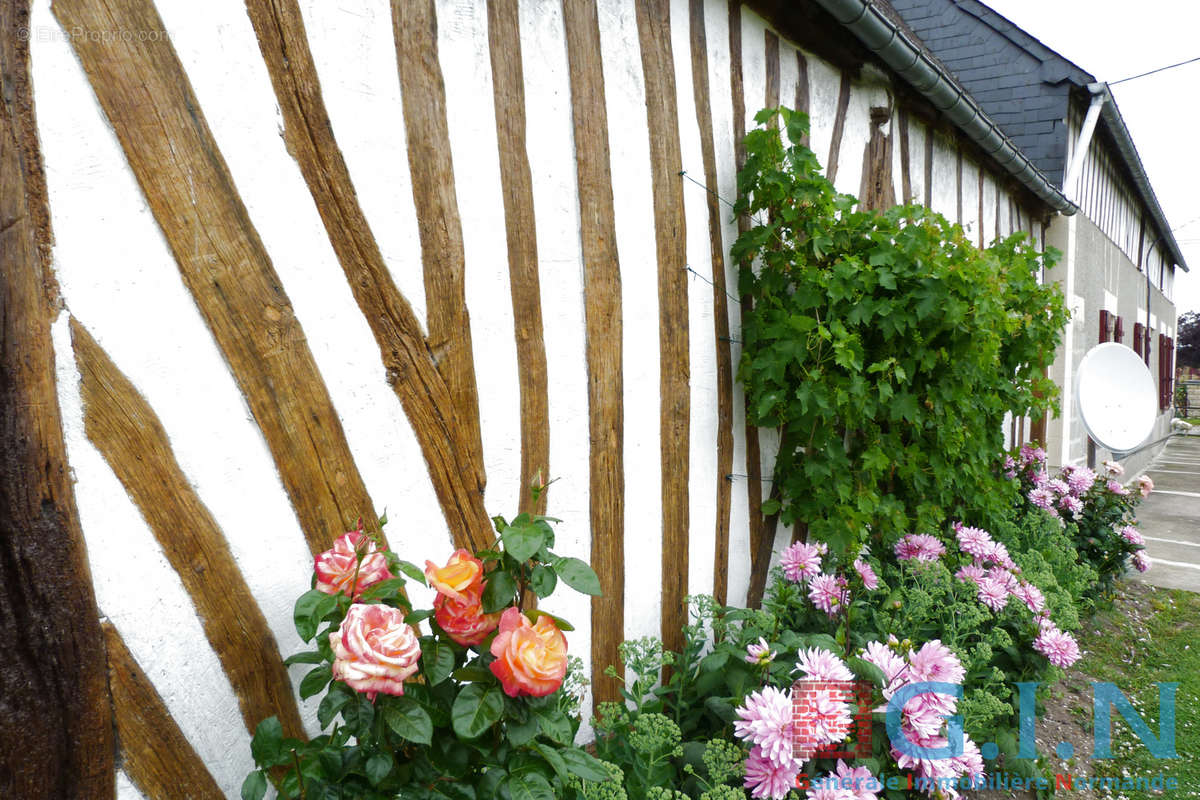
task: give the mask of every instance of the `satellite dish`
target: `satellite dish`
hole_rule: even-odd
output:
[[[1094,346],[1080,362],[1076,379],[1078,404],[1081,419],[1087,432],[1098,445],[1116,454],[1132,452],[1151,435],[1157,414],[1157,394],[1153,378],[1147,366],[1133,350],[1114,341]]]

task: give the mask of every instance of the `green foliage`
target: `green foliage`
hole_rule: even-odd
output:
[[[1052,357],[1068,315],[1057,287],[1038,285],[1039,268],[1053,264],[1055,253],[1037,253],[1020,233],[980,250],[940,215],[913,205],[880,212],[857,209],[854,197],[838,194],[820,172],[815,155],[800,143],[808,128],[806,115],[783,108],[759,112],[760,128],[745,136],[747,160],[738,178],[738,213],[750,214],[755,224],[735,242],[732,254],[740,268],[739,290],[754,301],[753,311],[743,316],[743,355],[739,371],[747,396],[747,416],[755,424],[780,430],[781,446],[773,477],[783,522],[807,521],[811,533],[844,557],[869,528],[875,540],[890,544],[902,533],[939,526],[946,517],[993,505],[994,457],[1003,447],[1002,422],[1006,412],[1035,415],[1053,407],[1056,389],[1042,374]],[[767,123],[780,116],[789,145]]]

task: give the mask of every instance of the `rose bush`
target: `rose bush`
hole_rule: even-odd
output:
[[[457,549],[443,566],[427,561],[425,571],[388,550],[381,537],[358,529],[341,537],[314,561],[314,588],[297,599],[294,616],[298,634],[317,649],[293,655],[284,662],[316,665],[299,684],[301,698],[322,695],[317,714],[322,734],[308,741],[284,738],[277,717],[259,723],[250,746],[257,767],[241,787],[243,800],[260,800],[272,785],[280,798],[359,800],[473,800],[498,796],[541,800],[583,797],[584,788],[612,777],[607,767],[574,744],[583,679],[578,658],[570,675],[565,633],[570,624],[540,609],[523,609],[521,602],[529,593],[547,599],[561,582],[586,594],[599,594],[599,580],[585,562],[553,553],[555,538],[550,518],[521,514],[510,523],[497,516],[495,546],[475,554]],[[403,588],[407,578],[437,590],[432,609],[414,610]]]

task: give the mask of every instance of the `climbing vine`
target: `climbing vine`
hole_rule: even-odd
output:
[[[781,446],[764,514],[778,513],[785,524],[800,522],[844,559],[866,539],[888,548],[904,533],[938,530],[949,516],[971,519],[1003,501],[996,460],[1003,447],[1004,414],[1037,415],[1056,408],[1056,386],[1044,376],[1068,316],[1057,286],[1038,284],[1039,267],[1052,265],[1058,254],[1052,248],[1040,254],[1021,232],[980,249],[972,245],[959,226],[922,206],[899,206],[883,212],[861,209],[854,197],[837,193],[802,140],[808,129],[807,115],[782,108],[759,112],[759,127],[745,136],[747,160],[739,176],[737,213],[749,215],[752,225],[733,245],[741,293],[753,299],[753,310],[743,318],[744,349],[738,373],[746,391],[747,415],[754,424],[779,430]]]

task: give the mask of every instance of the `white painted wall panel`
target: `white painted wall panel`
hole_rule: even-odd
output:
[[[548,377],[550,428],[550,474],[559,480],[549,489],[548,513],[563,520],[557,527],[555,553],[590,560],[588,430],[588,408],[583,277],[572,113],[566,51],[560,3],[551,0],[523,3],[520,9],[520,32],[525,78],[528,153],[530,152]],[[545,609],[569,619],[576,628],[569,638],[570,652],[590,664],[590,598],[566,589],[544,602]],[[590,707],[590,690],[583,707]]]
[[[688,287],[690,393],[689,533],[688,590],[690,594],[711,593],[713,587],[716,510],[717,456],[716,352],[714,334],[712,285],[687,272]],[[704,172],[694,94],[688,0],[672,0],[670,12],[682,165],[684,170],[703,179]],[[696,272],[710,279],[713,271],[709,233],[707,195],[692,183],[679,179],[683,193],[686,229],[686,259]]]
[[[708,0],[704,6],[717,173],[717,191],[721,199],[722,236],[726,255],[738,235],[730,204],[736,198],[736,165],[734,161],[733,120],[729,43],[728,6],[720,0]],[[749,517],[746,479],[731,478],[731,517],[729,535],[728,602],[734,604],[743,602],[749,580]],[[744,475],[746,471],[744,412],[744,395],[736,374],[741,355],[741,318],[737,287],[737,271],[731,259],[726,257],[726,280],[730,337],[731,358],[735,377],[733,395],[733,473]]]
[[[470,316],[486,474],[489,478],[484,500],[489,514],[512,515],[527,488],[521,485],[520,396],[507,249],[507,242],[493,94],[486,5],[465,0],[440,0],[437,5],[439,59],[446,91],[447,111],[457,196],[465,248],[466,300]]]

